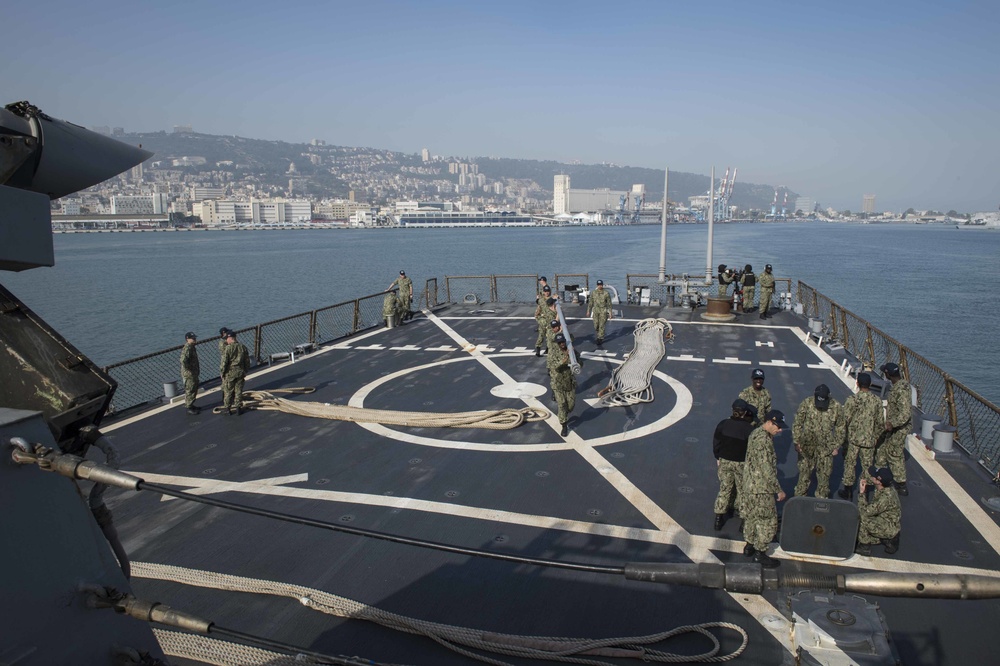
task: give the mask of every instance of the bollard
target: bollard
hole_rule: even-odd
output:
[[[163,383],[164,396],[168,401],[173,398],[177,396],[177,380]]]
[[[945,453],[951,453],[953,449],[954,436],[957,428],[949,424],[938,424],[933,427],[933,449],[938,452]]]
[[[922,421],[921,436],[925,443],[929,445],[932,441],[934,427],[943,421],[943,417],[936,415],[924,415]]]

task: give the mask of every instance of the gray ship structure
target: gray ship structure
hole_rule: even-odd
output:
[[[898,342],[806,284],[779,278],[775,316],[765,319],[707,295],[717,287],[679,274],[592,275],[576,265],[552,280],[576,368],[576,402],[568,435],[561,436],[544,356],[534,354],[537,275],[440,276],[415,286],[417,315],[405,322],[383,316],[383,293],[237,330],[254,361],[245,386],[247,411],[223,415],[218,379],[203,382],[193,415],[174,393],[180,348],[169,349],[99,369],[10,292],[0,289],[0,482],[5,536],[3,590],[11,608],[0,628],[0,664],[515,664],[570,663],[976,664],[996,661],[988,639],[1000,620],[1000,540],[996,478],[1000,410]],[[858,510],[852,501],[806,497],[789,498],[772,554],[781,566],[766,570],[744,555],[738,516],[714,530],[712,506],[718,487],[711,435],[756,367],[764,370],[774,406],[788,415],[823,382],[843,404],[861,371],[874,371],[876,392],[889,390],[876,367],[898,362],[913,386],[914,429],[906,443],[910,493],[902,499],[902,539],[897,553],[854,554]],[[3,110],[0,269],[21,270],[53,263],[47,202],[146,159],[144,151],[99,143],[87,132],[21,103]],[[622,296],[599,346],[582,297],[601,277]],[[788,432],[776,437],[779,482],[790,496],[796,481],[796,456]],[[204,379],[219,360],[217,338],[198,341]],[[836,457],[832,483],[842,476],[842,457]]]

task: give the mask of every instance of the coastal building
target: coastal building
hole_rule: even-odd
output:
[[[816,205],[816,201],[809,197],[798,197],[795,202],[794,207],[794,211],[801,211],[805,216],[815,212]]]
[[[196,186],[191,188],[191,199],[194,201],[203,201],[209,199],[222,199],[225,195],[225,188],[218,187]]]
[[[863,194],[862,212],[867,215],[872,215],[875,211],[875,194]]]
[[[156,215],[168,212],[169,204],[169,198],[167,194],[153,194],[149,195],[129,196],[117,195],[111,196],[111,215]]]
[[[553,214],[557,215],[584,212],[593,212],[617,210],[621,203],[621,197],[630,195],[629,191],[621,191],[604,188],[588,190],[576,189],[570,189],[570,175],[558,174],[554,178]],[[638,188],[639,193],[643,191],[645,185],[634,185],[633,189]]]
[[[307,224],[312,220],[312,203],[307,200],[282,200],[264,201],[256,200],[244,201],[222,200],[207,200],[193,204],[193,214],[201,219],[203,224],[208,227],[231,226],[277,226]]]
[[[397,225],[404,227],[470,227],[493,226],[534,226],[535,223],[530,216],[511,211],[481,211],[431,210],[421,209],[396,214]]]

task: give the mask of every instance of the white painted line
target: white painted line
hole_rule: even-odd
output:
[[[500,351],[511,353],[521,353],[532,352],[533,354],[533,350],[526,347],[520,346],[510,348],[504,348]]]
[[[733,364],[746,365],[750,365],[750,361],[744,361],[739,359],[735,357],[727,357],[723,359],[712,359],[712,363]]]
[[[426,347],[424,351],[441,352],[448,352],[457,351],[458,347],[447,345],[442,345],[435,347]]]
[[[812,369],[833,369],[823,364],[807,364],[806,367]]]
[[[371,344],[373,345],[359,346],[355,347],[356,350],[384,350],[387,348],[383,345],[377,344]]]
[[[774,345],[773,341],[762,341],[756,340],[754,344],[758,347],[769,347],[773,349]]]
[[[475,351],[483,353],[491,353],[497,350],[496,349],[483,344],[479,344],[474,347]]]
[[[588,358],[597,360],[606,359],[610,359],[618,357],[616,353],[608,352],[583,352],[579,354],[583,358]]]
[[[389,347],[389,350],[408,351],[420,351],[421,348],[413,345],[409,345],[394,347]]]
[[[667,360],[683,361],[696,362],[705,362],[705,358],[697,357],[692,356],[694,355],[683,355],[679,356],[668,356]]]
[[[765,366],[781,367],[790,368],[799,368],[800,364],[796,363],[792,363],[782,360],[775,360],[773,361],[761,361],[758,365]]]

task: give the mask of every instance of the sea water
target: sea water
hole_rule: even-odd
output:
[[[221,325],[238,328],[380,292],[404,269],[419,293],[427,278],[455,275],[589,273],[592,282],[600,278],[624,291],[626,273],[658,273],[661,229],[657,226],[608,226],[598,227],[305,230],[237,232],[83,233],[55,235],[56,266],[17,273],[0,273],[0,281],[99,366],[181,344],[189,329],[204,337],[216,336]],[[775,275],[803,281],[908,346],[995,403],[1000,403],[997,332],[1000,327],[1000,286],[996,269],[1000,252],[1000,232],[958,229],[942,225],[869,225],[822,223],[716,225],[712,270],[720,262],[739,269],[749,262],[758,275],[769,262]],[[667,233],[667,272],[705,275],[707,226],[671,225]]]

